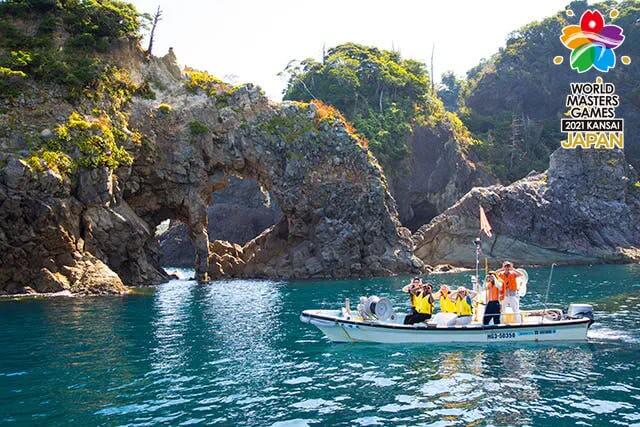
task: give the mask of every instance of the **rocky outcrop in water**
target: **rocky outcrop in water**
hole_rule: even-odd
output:
[[[508,186],[495,186],[473,189],[454,205],[414,234],[415,254],[426,263],[447,263],[463,266],[473,266],[475,261],[473,241],[479,234],[479,206],[482,205],[494,230],[494,238],[483,237],[483,252],[490,260],[497,261],[508,259],[523,264],[547,264],[556,263],[577,264],[611,262],[630,262],[640,260],[640,186],[636,172],[625,160],[624,152],[603,150],[570,150],[558,149],[551,155],[549,170],[541,174],[533,174]]]
[[[35,134],[44,140],[55,138],[54,128],[75,110],[86,111],[77,117],[94,124],[92,104],[72,103],[55,86],[26,81],[19,98],[2,99],[0,122],[0,141],[2,148],[0,179],[0,293],[47,292],[66,290],[76,293],[123,293],[127,286],[157,284],[169,278],[160,265],[160,252],[154,229],[166,218],[184,223],[195,250],[195,266],[199,280],[214,277],[344,277],[354,275],[384,275],[417,271],[423,264],[412,254],[410,233],[401,226],[384,176],[375,159],[334,109],[321,105],[295,103],[273,104],[253,85],[234,87],[213,79],[196,88],[179,72],[173,53],[163,58],[145,58],[134,45],[125,43],[108,55],[140,86],[151,80],[153,96],[134,96],[123,109],[129,127],[116,130],[132,157],[132,165],[87,167],[82,164],[71,174],[54,171],[44,159],[29,164],[27,140]],[[229,245],[208,242],[208,211],[213,193],[226,187],[229,176],[253,179],[270,192],[284,215],[278,223],[236,251],[234,269],[217,253]]]
[[[213,203],[207,208],[208,224],[207,230],[210,241],[219,240],[242,245],[256,237],[281,219],[282,213],[268,193],[263,192],[255,181],[247,179],[243,180],[232,177],[225,188],[216,192],[212,195]],[[176,222],[160,235],[161,265],[166,266],[193,268],[195,252],[189,236],[187,226],[180,222]]]
[[[118,251],[110,255],[114,263],[112,268],[108,267],[100,258],[101,252],[96,246],[107,247],[116,239],[125,237],[133,242],[129,246],[140,259],[125,255],[132,268],[136,264],[144,275],[146,255],[131,237],[136,230],[122,218],[122,226],[114,224],[122,217],[110,206],[111,199],[98,204],[97,199],[87,199],[91,204],[85,204],[73,195],[70,181],[51,171],[36,176],[19,160],[14,157],[8,157],[6,165],[0,173],[0,249],[3,261],[0,267],[0,293],[50,293],[64,291],[71,291],[77,294],[125,293],[126,288],[122,280],[112,269],[122,266]],[[98,245],[95,236],[105,237]],[[109,197],[114,194],[109,190],[102,194]],[[108,228],[113,234],[102,235]],[[157,269],[150,269],[155,274]]]
[[[157,101],[137,100],[133,103],[131,123],[149,137],[153,150],[146,151],[137,157],[126,185],[125,198],[139,216],[154,227],[167,217],[185,223],[195,247],[197,272],[202,279],[218,260],[210,251],[207,229],[207,209],[214,191],[223,187],[226,176],[233,175],[254,179],[270,192],[283,213],[282,221],[243,247],[243,267],[225,275],[252,277],[344,277],[354,275],[384,275],[417,270],[422,265],[412,254],[409,232],[400,226],[393,200],[388,193],[384,176],[376,161],[344,123],[335,110],[322,105],[297,103],[271,104],[257,87],[249,85],[230,90],[221,85],[218,93],[189,93],[182,80],[166,84],[171,89],[159,94]],[[173,107],[168,114],[158,111],[160,101]]]

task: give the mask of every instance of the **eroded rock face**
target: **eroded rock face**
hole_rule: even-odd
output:
[[[149,137],[152,149],[138,154],[126,186],[125,199],[139,216],[153,228],[166,218],[178,219],[187,225],[196,253],[195,267],[199,278],[204,279],[217,260],[211,257],[207,229],[207,212],[212,192],[224,185],[226,176],[231,175],[255,179],[271,193],[284,215],[282,221],[243,247],[243,267],[222,273],[226,276],[261,277],[344,277],[354,275],[385,275],[415,271],[423,264],[412,255],[409,232],[400,225],[394,203],[387,190],[385,179],[376,161],[339,120],[324,117],[315,105],[295,103],[271,104],[255,86],[247,85],[234,90],[222,103],[217,97],[189,94],[177,80],[170,89],[155,101],[136,100],[133,105],[131,123]],[[159,114],[157,107],[160,102],[172,104],[170,114]],[[206,131],[194,135],[191,123]]]
[[[491,185],[497,182],[495,178],[480,168],[463,149],[465,142],[457,138],[448,121],[440,121],[435,127],[416,126],[409,138],[412,153],[403,164],[394,168],[395,173],[390,179],[392,194],[396,202],[402,224],[412,230],[416,230],[452,205],[465,194],[474,187]]]
[[[262,192],[258,184],[253,180],[248,179],[242,180],[232,177],[227,187],[214,193],[212,197],[212,204],[207,208],[208,224],[208,236],[211,241],[219,240],[242,245],[256,237],[265,230],[280,220],[283,214],[269,195]],[[169,225],[169,229],[159,236],[161,254],[161,265],[166,266],[193,268],[195,254],[186,225],[180,222]]]
[[[29,293],[33,291],[44,293],[68,291],[78,294],[102,294],[123,293],[128,291],[121,278],[102,261],[87,249],[81,222],[83,215],[91,216],[86,210],[86,206],[73,196],[69,181],[50,171],[42,175],[33,175],[16,157],[9,157],[7,166],[0,174],[0,249],[3,261],[0,267],[0,294]],[[97,212],[108,207],[95,207]]]
[[[471,267],[475,262],[474,240],[479,234],[479,205],[483,206],[494,231],[493,239],[483,238],[483,253],[494,261],[509,259],[520,264],[623,262],[640,260],[640,190],[637,185],[638,177],[633,169],[625,160],[623,152],[603,150],[570,150],[558,149],[551,156],[549,170],[542,174],[532,175],[507,186],[494,186],[472,190],[453,206],[414,233],[415,254],[427,263],[446,263]]]
[[[155,81],[155,100],[134,97],[127,107],[130,129],[141,131],[143,143],[126,147],[133,156],[132,167],[86,169],[81,166],[71,180],[46,169],[43,173],[31,169],[19,158],[26,155],[24,134],[36,131],[41,138],[51,138],[49,130],[80,106],[68,104],[62,95],[33,83],[20,105],[31,105],[17,129],[0,134],[2,168],[0,172],[0,249],[4,260],[0,267],[0,293],[53,292],[67,289],[75,293],[125,293],[126,287],[161,283],[169,278],[160,265],[160,252],[154,232],[158,224],[167,218],[184,222],[195,252],[195,267],[199,280],[214,277],[341,277],[356,275],[383,275],[416,271],[423,265],[412,253],[410,233],[401,226],[382,171],[370,153],[331,110],[320,111],[313,105],[295,103],[273,104],[252,84],[232,89],[227,84],[221,93],[196,94],[188,90],[173,57],[143,59],[140,52],[132,48],[113,55],[138,83],[148,79]],[[226,244],[209,244],[207,211],[213,193],[224,188],[230,176],[254,179],[270,192],[284,215],[279,222],[243,246],[229,251]],[[158,109],[160,103],[170,104],[171,108]]]

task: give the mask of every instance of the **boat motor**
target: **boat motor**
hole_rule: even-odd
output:
[[[394,318],[394,311],[391,303],[389,299],[385,297],[380,298],[374,295],[369,297],[360,297],[360,302],[358,305],[358,313],[365,319],[376,319],[384,321]]]
[[[592,305],[588,304],[570,304],[568,308],[567,317],[571,319],[589,318],[592,322],[594,320],[593,309]]]

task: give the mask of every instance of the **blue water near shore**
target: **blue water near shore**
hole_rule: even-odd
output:
[[[361,294],[387,295],[401,308],[407,304],[399,290],[407,278],[289,282],[257,281],[227,281],[200,285],[188,280],[178,280],[126,297],[24,299],[0,302],[0,425],[176,425],[199,424],[240,425],[451,425],[484,424],[507,425],[640,425],[640,266],[557,267],[550,299],[564,306],[573,301],[592,302],[596,307],[597,322],[589,333],[589,342],[568,344],[501,344],[462,346],[331,344],[315,328],[299,322],[298,315],[305,308],[337,308],[347,296],[354,300]],[[530,269],[530,291],[522,305],[540,306],[549,269]],[[434,281],[459,285],[468,282],[468,274],[434,276]]]

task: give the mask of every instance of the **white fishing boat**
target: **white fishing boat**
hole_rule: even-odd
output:
[[[570,304],[566,313],[559,309],[546,308],[553,270],[552,266],[547,287],[547,292],[543,308],[536,310],[523,310],[518,317],[509,309],[501,313],[499,325],[484,325],[483,321],[487,295],[478,279],[479,273],[471,277],[476,296],[473,300],[473,316],[470,323],[465,325],[458,325],[457,315],[453,313],[438,313],[425,323],[409,325],[403,324],[407,313],[397,313],[388,298],[361,297],[357,309],[352,312],[348,298],[345,302],[345,306],[337,310],[304,310],[300,317],[300,321],[316,326],[333,342],[421,343],[462,343],[568,341],[587,340],[587,330],[593,322],[593,307],[587,304]],[[517,269],[520,275],[517,279],[518,293],[521,298],[527,294],[528,273],[523,269]]]
[[[586,340],[588,328],[593,324],[592,307],[586,304],[571,304],[566,314],[556,309],[522,311],[519,323],[509,319],[498,325],[484,325],[476,319],[468,325],[456,326],[454,315],[447,313],[436,314],[429,322],[411,325],[403,325],[405,313],[394,313],[384,320],[375,317],[376,308],[373,307],[374,316],[357,312],[353,314],[347,306],[337,310],[304,310],[300,316],[300,321],[316,326],[330,340],[334,342],[416,343],[466,343],[568,341]]]
[[[471,279],[474,297],[472,303],[472,318],[458,319],[455,313],[437,313],[426,322],[407,325],[403,324],[407,313],[399,313],[395,311],[389,299],[375,296],[361,297],[357,309],[352,312],[348,298],[343,307],[337,310],[306,310],[301,313],[300,320],[313,325],[320,329],[329,340],[336,342],[415,343],[465,343],[571,341],[587,340],[587,330],[594,321],[592,306],[587,304],[570,304],[567,311],[546,308],[554,267],[552,263],[542,309],[521,311],[517,314],[504,305],[497,325],[491,320],[488,325],[484,324],[487,293],[484,281],[480,281],[480,271],[479,264],[482,251],[480,236],[475,239],[476,270]],[[529,276],[525,269],[517,269],[517,295],[520,299],[526,295]],[[480,231],[492,238],[492,230],[483,208],[480,206]],[[489,275],[487,263],[485,258],[485,276]],[[493,280],[500,281],[499,277],[492,273]]]

